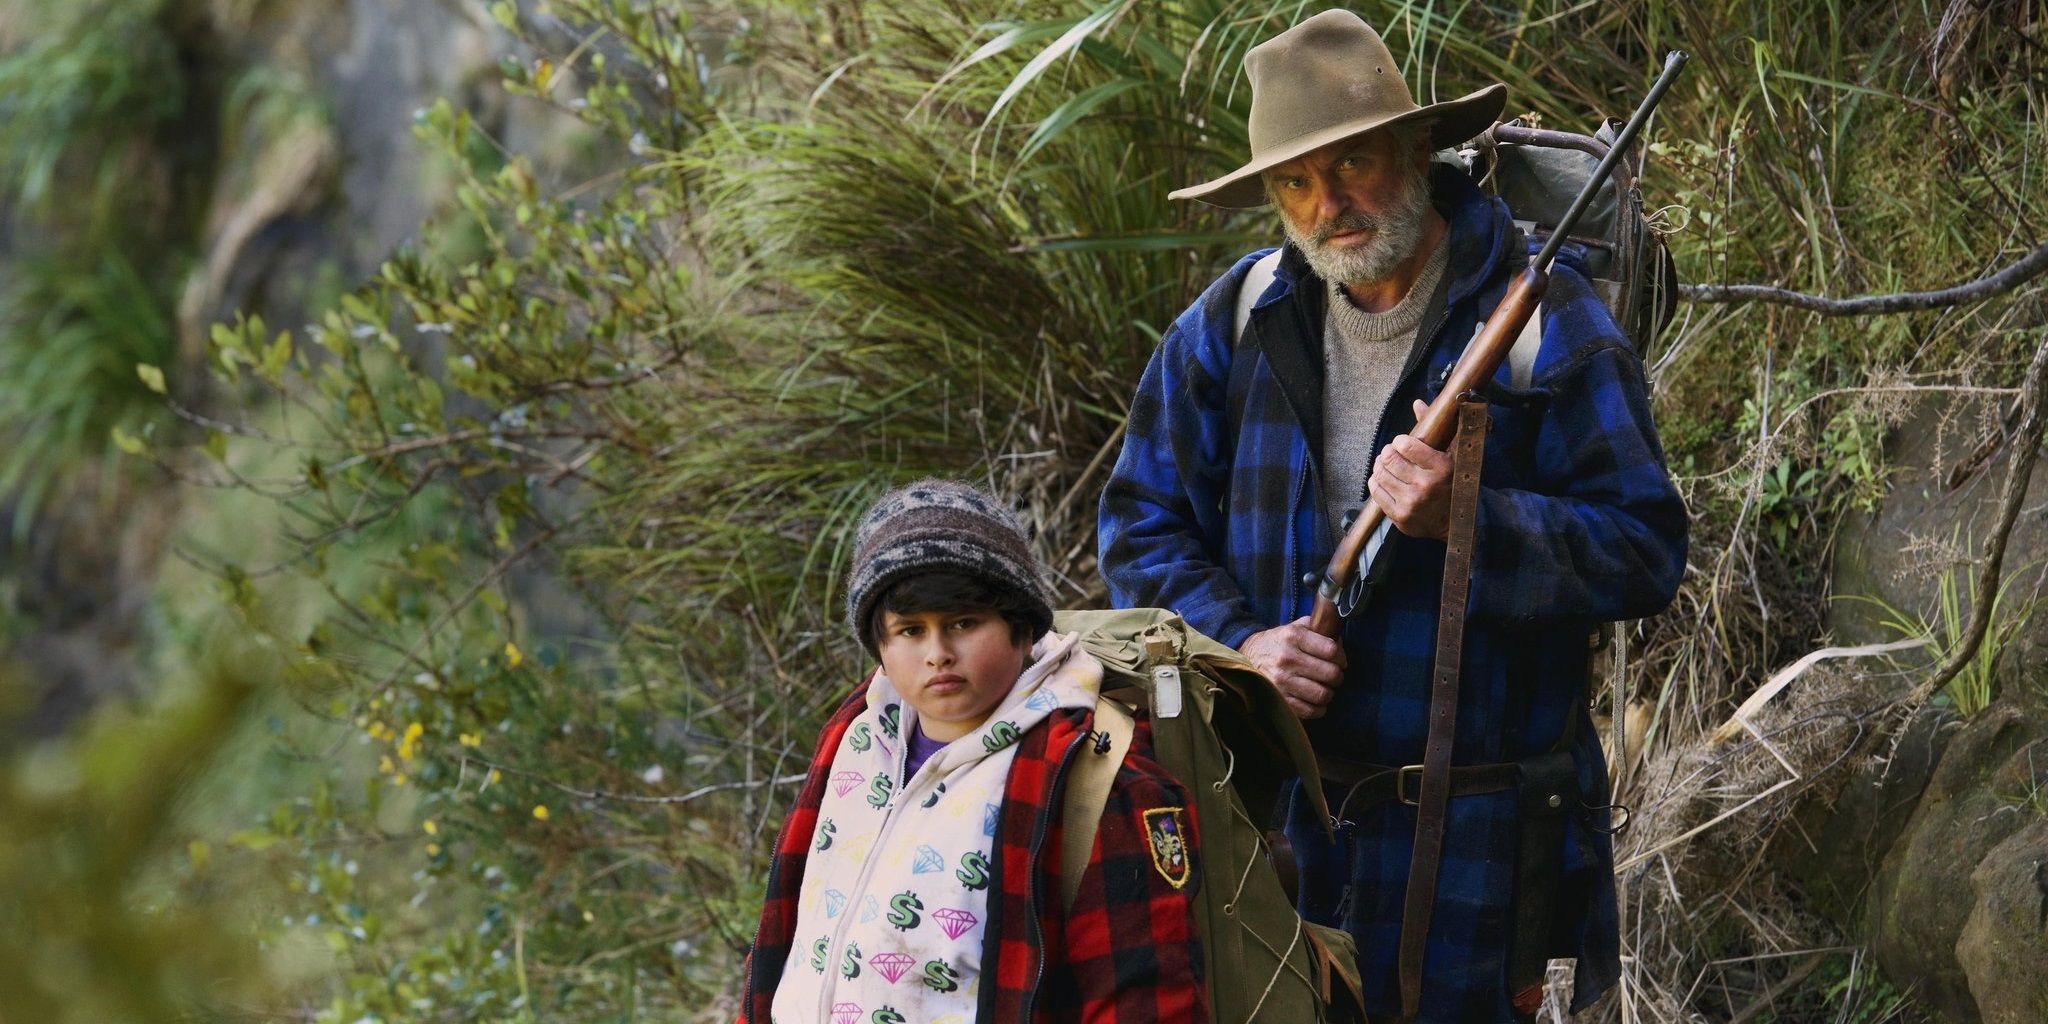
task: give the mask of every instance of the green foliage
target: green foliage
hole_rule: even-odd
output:
[[[116,431],[135,438],[153,434],[162,416],[162,376],[159,370],[154,387],[136,368],[174,365],[178,356],[175,332],[160,296],[119,252],[108,252],[100,266],[89,270],[45,262],[30,263],[0,298],[0,430],[15,436],[0,459],[0,493],[15,495],[13,532],[20,537],[42,505],[46,493],[83,458],[110,464],[117,453]]]
[[[1881,974],[1871,957],[1860,950],[1852,954],[1831,954],[1813,975],[1783,1001],[1757,1018],[1770,1024],[1793,1024],[1815,1019],[1847,1024],[1886,1024],[1923,1019],[1927,1012]]]
[[[0,56],[0,199],[67,219],[102,238],[126,229],[119,222],[135,209],[138,187],[148,188],[136,173],[150,170],[123,151],[172,126],[182,110],[187,86],[175,43],[159,20],[165,0],[99,0],[79,4],[54,0],[12,0],[6,13],[22,21],[13,31],[23,43]]]
[[[244,1002],[264,996],[268,977],[246,937],[219,924],[223,914],[239,917],[255,911],[239,902],[233,871],[204,839],[190,839],[181,825],[187,787],[212,768],[264,678],[277,671],[275,652],[215,633],[212,657],[183,684],[167,688],[142,709],[107,708],[78,736],[52,741],[0,762],[0,815],[9,825],[0,835],[0,992],[5,992],[8,1019],[66,1024],[153,1024],[182,1018],[194,1005]]]
[[[2035,577],[2038,567],[2007,567],[1994,596],[1985,635],[1959,673],[1945,686],[1936,700],[1944,700],[1963,715],[1974,715],[1988,706],[1996,695],[1999,661],[2042,604],[2043,598],[2036,594],[2007,600],[2017,582]],[[1871,603],[1885,616],[1880,625],[1906,638],[1928,637],[1933,665],[1943,664],[1961,643],[1973,613],[1971,602],[1980,568],[1975,558],[1963,558],[1944,568],[1939,575],[1935,606],[1932,616],[1901,609],[1870,595],[1839,595],[1837,599]]]

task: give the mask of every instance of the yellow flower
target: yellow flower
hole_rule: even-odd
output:
[[[426,852],[430,857],[439,855],[441,851],[441,847],[437,844],[433,843],[429,843],[426,847]]]
[[[407,784],[407,776],[401,773],[394,776],[393,781],[394,785],[403,786]]]
[[[423,824],[423,830],[428,836],[438,835],[438,828],[436,822],[431,819],[427,819]]]
[[[519,648],[513,643],[509,641],[505,644],[504,655],[507,669],[517,669],[523,661],[523,655]]]
[[[466,733],[459,734],[459,741],[462,746],[472,748],[480,747],[481,743],[481,735],[477,733]]]
[[[417,748],[418,742],[423,734],[423,728],[419,722],[409,724],[403,737],[400,741],[398,748],[399,757],[405,761],[413,761]]]
[[[389,755],[381,755],[378,770],[384,774],[392,774],[396,772],[396,766]]]
[[[535,819],[545,821],[549,819],[549,809],[544,805],[536,805],[533,809],[532,814]]]
[[[483,788],[486,788],[499,782],[501,777],[498,769],[491,769],[487,774]]]

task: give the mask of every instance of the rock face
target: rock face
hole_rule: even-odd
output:
[[[1857,644],[1899,639],[1901,632],[1884,624],[1892,609],[1938,622],[1944,577],[1965,596],[1960,611],[1967,618],[1967,598],[1980,568],[1973,559],[1993,531],[2009,464],[2004,425],[1984,416],[1995,407],[1973,403],[1944,406],[1928,403],[1896,432],[1892,454],[1893,484],[1876,515],[1846,517],[1838,535],[1832,581],[1829,625],[1839,643]],[[2037,512],[2048,499],[2048,467],[2035,465],[2023,507],[2010,536],[2004,564],[2004,595],[1997,613],[2017,628],[2000,652],[2001,697],[2048,713],[2048,612],[2020,620],[2028,605],[2048,600],[2048,517]]]
[[[1874,760],[1856,767],[1830,802],[1810,801],[1795,811],[1798,828],[1790,831],[1775,845],[1771,856],[1796,880],[1817,911],[1839,924],[1852,925],[1865,905],[1887,854],[1908,827],[1937,766],[1958,731],[1954,714],[1930,707],[1903,727],[1888,760]]]
[[[2027,804],[2013,804],[2023,814],[2030,810],[2031,822],[1993,848],[1970,876],[1975,901],[1957,944],[1957,957],[1968,976],[1971,991],[1985,1024],[2037,1024],[2048,1019],[2048,948],[2048,811],[2041,802],[2048,787],[2048,745],[2034,744],[2040,771]]]
[[[208,131],[216,169],[195,248],[201,257],[176,302],[184,365],[202,365],[209,326],[242,311],[262,315],[274,329],[296,329],[325,303],[370,276],[379,263],[408,241],[451,189],[448,172],[412,131],[415,112],[442,99],[473,114],[480,130],[537,159],[543,174],[559,168],[583,143],[576,119],[537,103],[509,100],[498,87],[494,60],[511,45],[477,5],[354,0],[339,3],[295,1],[260,5],[214,5],[206,46],[223,66],[258,70],[263,101],[189,112],[194,132]],[[85,499],[45,514],[22,542],[0,538],[0,587],[13,586],[24,622],[0,639],[0,664],[32,682],[27,708],[11,708],[27,737],[54,735],[110,694],[139,689],[136,655],[148,642],[142,616],[166,541],[178,527],[180,492],[165,488],[94,507]],[[10,251],[33,252],[37,240],[0,219],[0,276]],[[180,397],[208,412],[204,388],[193,386]]]
[[[1966,721],[1950,743],[1907,826],[1884,859],[1871,894],[1868,912],[1870,944],[1887,976],[1953,1021],[1995,1020],[1973,992],[1981,986],[2007,999],[2048,998],[2048,945],[2030,920],[2017,931],[2009,876],[2021,872],[2024,855],[2002,853],[2007,842],[2048,821],[2038,801],[2016,799],[2013,780],[2025,776],[2030,758],[2048,775],[2048,724],[2008,704],[1999,704]],[[2037,952],[2029,965],[1991,955],[1992,950],[2030,948]],[[1974,923],[1969,944],[1961,943],[1967,923]]]
[[[1790,858],[1820,907],[1868,942],[1888,978],[1952,1022],[2048,1023],[2048,614],[2020,614],[2047,595],[2048,517],[2023,511],[2010,538],[2004,566],[2008,583],[1993,628],[2008,628],[1992,673],[1996,698],[1986,710],[1960,720],[1950,711],[1930,709],[1907,728],[1890,766],[1865,766],[1828,808],[1806,807],[1800,821],[1817,846]],[[1894,484],[1878,513],[1845,522],[1838,539],[1830,624],[1838,642],[1859,643],[1898,639],[1887,608],[1939,622],[1943,581],[1967,595],[1981,567],[1969,560],[1990,536],[2009,465],[2005,425],[1988,415],[1995,406],[1928,405],[1919,410],[1893,438]],[[2025,508],[2048,503],[2048,471],[2036,466]]]

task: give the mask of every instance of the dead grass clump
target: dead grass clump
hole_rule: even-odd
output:
[[[1632,955],[1623,961],[1624,982],[1589,1019],[1605,1021],[1748,1021],[1792,992],[1827,958],[1844,950],[1846,938],[1834,923],[1817,914],[1771,852],[1803,801],[1831,799],[1849,774],[1850,757],[1881,697],[1867,665],[1821,662],[1756,712],[1731,741],[1715,744],[1705,729],[1654,754],[1621,797],[1636,809],[1629,828],[1617,838],[1616,857],[1623,935]]]

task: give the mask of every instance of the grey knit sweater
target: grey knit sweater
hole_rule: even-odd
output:
[[[1368,450],[1424,314],[1447,264],[1448,245],[1438,244],[1428,259],[1420,276],[1398,304],[1381,314],[1363,311],[1334,283],[1329,284],[1324,343],[1326,371],[1324,394],[1325,422],[1322,455],[1325,512],[1334,535],[1347,511],[1357,507],[1375,453]]]

